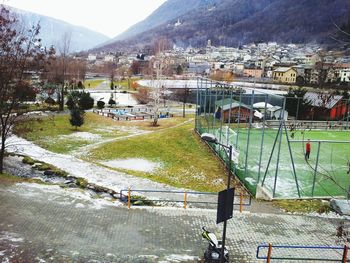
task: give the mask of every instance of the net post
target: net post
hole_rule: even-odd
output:
[[[318,167],[319,160],[319,156],[321,144],[320,140],[318,143],[318,147],[316,161],[314,173],[314,175],[312,189],[312,197],[314,197],[314,192],[316,180],[317,171]]]

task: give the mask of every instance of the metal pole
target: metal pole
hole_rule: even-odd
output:
[[[290,141],[288,137],[288,133],[287,128],[284,122],[284,127],[286,135],[288,146],[289,151],[291,159],[291,160],[293,171],[294,176],[295,180],[298,193],[298,197],[300,198],[300,192],[297,176],[296,172],[295,167],[293,156],[290,144]]]
[[[198,125],[200,114],[199,116],[200,110],[199,106],[200,108],[199,95],[199,86],[198,81],[199,83],[199,78],[197,78],[197,82],[196,99],[196,107],[195,124],[195,128],[197,131],[198,133],[199,129],[198,126],[200,125]]]
[[[269,243],[268,248],[267,261],[265,262],[270,263],[271,259],[272,251],[272,245],[273,244]]]
[[[224,222],[223,229],[222,242],[221,255],[220,260],[222,263],[225,262],[224,256],[225,246],[226,233],[227,223],[227,219],[225,219]],[[230,143],[229,150],[229,158],[227,167],[228,175],[227,186],[227,190],[231,189],[230,188],[231,172],[231,168],[232,150],[232,146]],[[228,195],[226,195],[226,205],[228,202]],[[227,149],[227,146],[223,146],[226,147]]]
[[[236,143],[235,148],[238,149],[239,149],[238,144],[239,131],[240,127],[240,116],[241,106],[242,94],[242,90],[240,90],[239,105],[239,106],[237,117],[238,117],[237,128]]]
[[[267,175],[268,171],[272,158],[276,144],[279,134],[280,133],[282,128],[281,123],[280,126],[278,130],[278,133],[276,135],[273,146],[271,152],[267,165],[261,185],[263,186]]]
[[[245,167],[245,171],[244,175],[245,177],[247,176],[247,172],[248,160],[249,150],[250,136],[252,124],[253,114],[253,110],[254,98],[255,94],[253,89],[252,93],[251,102],[251,106],[249,118],[249,124],[247,137],[246,150]]]
[[[222,96],[221,110],[220,117],[221,117],[220,124],[219,142],[221,142],[222,138],[222,131],[223,123],[225,119],[224,105],[225,99],[225,94],[224,90],[221,90]]]
[[[227,145],[229,144],[230,130],[231,122],[231,118],[232,102],[232,90],[231,88],[230,101],[230,108],[229,110],[228,125],[226,137],[226,143]]]
[[[207,82],[206,85],[203,91],[202,90],[203,94],[203,98],[204,96],[203,102],[204,100],[203,104],[204,108],[204,118],[206,122],[207,126],[207,132],[209,132],[209,122],[208,118],[209,118],[207,115],[207,109],[206,111],[207,105]]]
[[[301,98],[297,97],[297,108],[296,113],[295,126],[296,128],[296,122],[298,119],[299,109],[300,99]]]
[[[349,129],[349,121],[350,107],[350,99],[348,99],[347,106],[347,129]]]
[[[215,93],[214,108],[213,113],[214,111],[213,118],[213,124],[212,126],[213,132],[215,128],[216,130],[216,118],[215,113],[216,109],[216,105],[218,93],[218,86],[216,85]],[[215,135],[216,137],[216,132],[214,133]]]
[[[266,117],[267,101],[267,96],[265,93],[265,108],[263,118],[263,123],[262,134],[262,138],[260,152],[259,162],[258,175],[257,184],[259,184],[259,182],[261,174],[261,167],[262,157],[264,142],[265,131]]]
[[[275,196],[277,182],[277,179],[279,167],[280,153],[281,152],[282,136],[283,132],[282,125],[285,125],[284,116],[285,107],[286,103],[286,99],[284,97],[284,100],[282,110],[282,114],[280,114],[280,134],[278,150],[277,156],[276,167],[275,176],[273,192],[273,199]]]
[[[344,247],[342,259],[342,263],[346,263],[347,261],[348,247],[347,245],[344,245]]]
[[[318,147],[316,161],[314,175],[312,189],[312,198],[314,195],[314,191],[316,179],[316,176],[318,167],[319,157],[321,142],[318,142]]]

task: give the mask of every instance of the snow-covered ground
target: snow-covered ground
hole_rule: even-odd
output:
[[[101,135],[97,134],[95,134],[87,132],[77,132],[67,135],[62,135],[59,137],[64,138],[68,138],[84,140],[93,141],[101,139]]]
[[[132,170],[147,172],[151,172],[155,170],[160,167],[161,167],[161,164],[159,163],[152,162],[144,159],[138,158],[132,158],[128,159],[120,159],[100,162],[100,163],[110,167],[116,168],[120,168]]]
[[[47,200],[55,203],[61,205],[73,205],[77,208],[101,209],[107,206],[119,206],[122,204],[119,202],[112,202],[112,198],[92,198],[89,192],[74,188],[63,188],[56,185],[48,185],[28,183],[18,183],[16,187],[10,188],[12,192],[27,198],[31,198],[33,197],[42,195],[42,191],[43,192],[47,193]]]

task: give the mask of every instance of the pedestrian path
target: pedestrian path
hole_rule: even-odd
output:
[[[196,262],[201,257],[206,246],[205,241],[201,237],[201,227],[205,226],[221,236],[222,225],[215,225],[216,211],[205,209],[184,209],[165,207],[133,208],[129,210],[124,206],[102,200],[89,199],[81,192],[76,189],[66,189],[54,186],[31,184],[6,185],[0,184],[0,262],[65,262],[69,261],[78,262]],[[336,228],[340,218],[325,218],[294,215],[244,213],[240,214],[235,212],[233,218],[228,221],[227,236],[227,243],[231,256],[232,262],[264,262],[255,258],[256,249],[259,244],[270,242],[276,245],[280,244],[299,245],[335,245],[336,239]],[[311,257],[325,256],[319,252],[307,255]],[[341,258],[339,254],[328,252],[327,256]]]

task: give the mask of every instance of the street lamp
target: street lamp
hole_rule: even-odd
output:
[[[201,136],[202,139],[208,142],[216,144],[221,146],[229,150],[228,159],[227,165],[226,163],[228,173],[227,186],[226,190],[228,191],[230,188],[231,175],[232,149],[232,145],[227,146],[219,142],[216,137],[212,134],[208,133],[203,133]],[[225,216],[223,228],[222,241],[221,253],[220,262],[225,262],[225,254],[224,256],[225,248],[226,231],[227,225],[227,221],[226,214],[225,212]],[[229,203],[228,192],[226,195],[226,202],[224,203],[228,204]],[[226,149],[225,152],[227,154]]]

